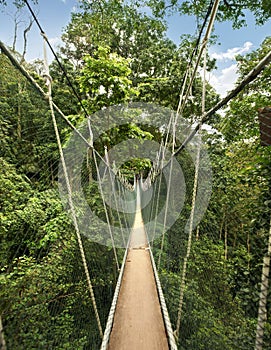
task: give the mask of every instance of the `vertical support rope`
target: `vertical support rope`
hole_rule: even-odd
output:
[[[105,158],[107,165],[108,170],[111,184],[112,188],[113,196],[117,212],[118,219],[120,226],[122,237],[123,243],[125,247],[127,243],[128,242],[125,242],[124,234],[123,230],[123,226],[121,220],[119,210],[120,212],[116,196],[115,188],[113,188],[114,184],[113,183],[113,179],[110,167],[109,159],[108,154],[107,148],[105,145]]]
[[[259,304],[258,313],[258,320],[256,334],[255,346],[255,350],[261,350],[263,349],[264,331],[265,324],[267,320],[267,301],[269,285],[270,264],[271,252],[271,218],[270,220],[269,237],[268,246],[268,250],[266,255],[263,260],[262,275],[261,287]]]
[[[157,226],[157,222],[158,212],[159,208],[160,194],[162,179],[162,174],[160,174],[159,179],[157,195],[156,201],[155,214],[155,218],[153,227],[152,240],[153,241],[155,237],[156,228]],[[158,156],[158,162],[156,172],[159,168],[160,164],[160,158],[162,153],[161,166],[161,170],[163,167],[164,163],[164,159],[165,145],[163,151],[162,150],[162,141],[161,143]],[[155,182],[155,192],[156,190],[157,185]],[[168,137],[168,134],[167,135]],[[167,138],[166,139],[167,141]]]
[[[159,273],[160,269],[162,253],[164,248],[165,235],[165,231],[167,219],[169,201],[171,184],[172,173],[173,163],[173,157],[171,157],[170,165],[169,178],[167,189],[166,202],[165,207],[165,211],[163,223],[163,229],[162,238],[159,255],[158,260],[157,268]],[[173,116],[172,114],[169,122],[168,131],[166,138],[166,143],[167,143],[168,140],[171,123],[172,123],[173,134],[172,137],[172,155],[174,152],[176,132],[176,125],[173,121]],[[165,146],[162,153],[162,159],[161,170],[163,167],[163,165],[165,157],[166,144],[165,143]],[[159,193],[160,193],[162,174],[161,172],[160,176],[159,189]],[[159,199],[158,197],[157,206],[156,208],[157,210],[156,216],[157,216],[159,203]]]
[[[65,160],[60,138],[60,136],[55,116],[53,103],[52,96],[52,83],[51,78],[49,72],[49,68],[47,60],[46,49],[46,39],[44,42],[44,56],[45,76],[47,81],[48,89],[48,98],[49,106],[51,113],[52,120],[55,133],[61,161],[64,173],[65,182],[67,187],[68,195],[68,199],[71,212],[72,218],[75,228],[78,243],[82,261],[86,277],[88,287],[94,311],[99,331],[100,337],[103,338],[103,332],[98,311],[95,297],[91,280],[88,268],[85,254],[78,224],[74,206],[73,204],[72,195],[68,173]]]
[[[155,203],[154,199],[156,195],[157,191],[157,182],[154,182],[153,187],[153,198],[151,202],[151,209],[149,213],[148,223],[149,222],[151,222],[153,217],[153,212],[155,211],[156,213]],[[155,217],[153,228],[152,232],[149,229],[149,233],[146,227],[145,228],[148,235],[148,242],[149,246],[153,246],[152,245],[155,234],[155,229],[157,221],[157,217]],[[151,233],[154,233],[152,235],[151,237]]]
[[[108,212],[106,205],[104,194],[103,192],[101,178],[97,162],[96,153],[96,152],[94,149],[93,156],[93,157],[97,173],[98,183],[99,189],[101,194],[103,205],[105,212],[107,222],[113,250],[116,264],[118,271],[120,270],[117,254],[114,239],[112,229],[110,223]]]
[[[170,193],[171,182],[172,174],[173,162],[173,158],[171,158],[170,168],[168,185],[167,192],[165,209],[165,213],[163,223],[163,231],[161,245],[158,260],[158,265],[157,263],[158,269],[159,272],[160,270],[161,258],[164,247],[165,235],[165,231],[167,219],[168,209]]]
[[[181,322],[182,311],[186,281],[186,277],[188,260],[190,256],[192,241],[193,226],[195,213],[195,206],[197,193],[199,173],[200,158],[201,150],[201,139],[198,146],[196,159],[195,166],[195,170],[193,191],[191,212],[190,217],[190,221],[188,238],[186,255],[184,259],[181,280],[180,295],[179,302],[179,306],[176,326],[175,335],[178,340]],[[206,87],[206,74],[207,56],[206,47],[205,45],[204,54],[204,65],[203,70],[204,70],[202,90],[202,112],[204,115],[205,111]],[[199,135],[201,135],[201,124],[199,130]]]

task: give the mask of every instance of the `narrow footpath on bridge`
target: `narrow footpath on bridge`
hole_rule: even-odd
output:
[[[114,321],[109,342],[108,350],[158,350],[169,350],[167,337],[162,314],[151,261],[149,247],[145,231],[141,213],[139,196],[138,195],[137,206],[137,210],[131,236],[129,250],[126,261],[123,278],[117,303]]]

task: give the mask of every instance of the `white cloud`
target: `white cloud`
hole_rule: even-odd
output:
[[[209,73],[209,78],[207,75],[207,79],[212,87],[215,89],[217,93],[219,93],[222,97],[226,95],[228,91],[232,90],[234,87],[234,85],[238,76],[237,73],[237,64],[232,64],[232,65],[228,67],[221,70],[221,72],[216,72],[216,74],[212,73]]]
[[[241,55],[246,53],[249,52],[253,45],[252,43],[248,41],[247,43],[246,41],[242,47],[236,47],[228,49],[226,52],[221,52],[219,53],[215,52],[211,54],[211,57],[217,60],[223,61],[230,60],[234,60],[237,55]]]
[[[216,59],[217,61],[218,68],[215,72],[207,73],[207,79],[210,84],[216,91],[218,93],[223,97],[230,91],[233,89],[238,76],[237,71],[237,66],[235,58],[238,55],[246,54],[250,51],[253,46],[251,42],[247,41],[240,47],[235,47],[227,49],[225,52],[214,52],[210,54],[211,57]],[[203,76],[202,72],[199,73]]]

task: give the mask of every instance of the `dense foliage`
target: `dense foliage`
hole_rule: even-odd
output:
[[[99,349],[100,340],[74,227],[59,197],[57,185],[59,154],[48,105],[1,52],[0,59],[0,259],[1,266],[0,289],[0,314],[3,325],[3,333],[8,349]],[[210,122],[212,132],[204,131],[203,137],[211,159],[213,171],[213,190],[209,208],[194,234],[188,267],[179,345],[182,350],[215,350],[254,349],[262,259],[266,251],[269,230],[271,198],[271,148],[261,146],[257,116],[258,108],[270,105],[270,83],[271,69],[269,65],[257,80],[231,101],[229,108]],[[76,127],[86,118],[82,105],[90,116],[104,108],[132,101],[153,102],[175,110],[177,106],[180,86],[195,38],[185,38],[178,48],[166,35],[166,24],[162,18],[168,10],[204,17],[209,1],[146,1],[157,17],[151,17],[139,11],[135,2],[105,1],[80,1],[82,11],[72,14],[71,20],[64,32],[59,57],[82,101],[80,105],[55,61],[50,64],[50,71],[53,81],[53,99]],[[160,276],[172,323],[176,325],[180,287],[180,278],[187,245],[186,224],[190,214],[194,172],[194,165],[188,153],[184,152],[178,156],[186,181],[186,197],[181,215],[165,236],[165,249],[162,254]],[[83,235],[83,244],[103,327],[104,329],[118,274],[113,249],[93,242]],[[166,141],[166,120],[160,120],[161,129],[146,124],[136,125],[130,115],[125,124],[112,128],[95,141],[95,148],[104,156],[104,145],[109,150],[116,144],[128,139]],[[239,1],[238,6],[223,0],[219,10],[219,20],[231,19],[235,27],[243,24],[243,12],[250,9],[257,17],[258,23],[264,23],[270,16],[270,7],[267,2]],[[95,181],[97,177],[93,152],[88,150],[82,169],[84,191],[89,204],[101,219],[105,220],[104,204]],[[191,95],[183,115],[191,124],[200,116],[202,85],[198,74],[191,90]],[[244,57],[238,57],[240,80],[269,49],[271,39],[267,37],[260,48]],[[135,174],[147,174],[152,165],[149,159],[135,158],[122,164],[121,171],[131,183]],[[48,89],[40,75],[40,62],[28,63],[24,62],[25,66],[43,88]],[[57,113],[57,121],[63,146],[67,144],[71,131]],[[119,215],[112,209],[108,216],[112,224],[120,221],[125,226],[132,216]],[[206,109],[215,104],[219,98],[212,87],[207,85]],[[271,348],[271,320],[269,314],[265,329],[264,349]],[[147,223],[154,212],[150,203],[142,213]],[[158,259],[161,240],[158,236],[153,245],[156,259]],[[165,196],[155,193],[154,198],[161,207],[165,201]],[[117,249],[118,259],[122,259],[124,249]],[[208,65],[211,69],[214,64],[210,59]],[[22,1],[14,1],[20,8]],[[76,181],[72,185],[76,195]]]

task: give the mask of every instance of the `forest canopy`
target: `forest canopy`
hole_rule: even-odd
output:
[[[2,325],[0,340],[9,349],[98,349],[101,342],[91,297],[86,287],[86,279],[75,228],[69,215],[68,200],[64,204],[59,195],[59,165],[60,155],[48,100],[42,96],[11,62],[5,54],[0,52],[0,233],[0,317]],[[271,105],[271,67],[269,63],[254,82],[248,85],[228,103],[227,107],[215,114],[203,126],[201,136],[212,167],[212,191],[209,206],[202,220],[193,231],[191,253],[188,259],[181,332],[178,341],[178,348],[184,350],[219,350],[254,350],[263,257],[268,256],[267,250],[270,226],[271,190],[271,148],[260,145],[258,110]],[[96,124],[93,128],[94,132],[111,120],[107,111],[129,104],[150,104],[175,113],[178,107],[182,84],[193,52],[198,52],[198,34],[183,36],[179,45],[167,37],[167,16],[174,13],[193,16],[201,26],[212,1],[163,1],[91,1],[81,0],[79,9],[71,14],[70,23],[63,29],[62,42],[57,52],[58,62],[54,59],[49,66],[52,88],[52,99],[75,128],[88,120]],[[169,121],[153,107],[153,115],[145,115],[144,123],[136,123],[137,109],[123,115],[124,121],[120,126],[116,123],[93,141],[90,134],[84,136],[95,147],[85,150],[82,167],[79,171],[82,181],[72,174],[79,169],[70,168],[71,186],[75,202],[83,192],[87,204],[98,218],[118,228],[127,228],[134,218],[132,214],[109,208],[103,202],[96,163],[100,155],[106,159],[115,172],[116,164],[110,164],[110,149],[129,140],[136,140],[138,149],[147,141],[168,146],[169,151],[181,146],[181,140],[176,141],[168,130]],[[182,273],[189,240],[185,230],[191,212],[195,171],[194,159],[186,150],[175,157],[182,169],[186,187],[183,210],[174,224],[165,234],[164,251],[161,254],[161,236],[151,243],[155,261],[161,260],[159,274],[172,325],[177,323]],[[98,220],[93,225],[97,241],[83,235],[82,240],[103,330],[106,323],[119,272],[114,260],[122,261],[124,249],[98,243],[102,231]],[[271,18],[270,1],[242,0],[238,1],[220,0],[217,21],[230,21],[235,29],[245,25],[245,13],[252,13],[258,26],[263,24]],[[202,96],[206,88],[205,110],[212,108],[221,98],[210,83],[203,84],[203,75],[198,72],[190,87],[186,105],[182,112],[182,121],[176,129],[189,125],[184,135],[199,121],[203,113]],[[135,150],[134,158],[124,161],[118,172],[116,189],[133,201],[136,196],[130,191],[135,176],[141,175],[146,179],[155,162],[151,159],[138,157]],[[259,47],[247,54],[237,58],[239,83],[270,50],[271,37],[266,37]],[[36,83],[48,94],[48,78],[41,61],[27,62],[24,52],[17,52],[16,42],[10,50],[17,60],[31,75]],[[68,146],[73,131],[57,112],[57,124],[63,149]],[[267,318],[264,326],[263,349],[271,349],[270,292],[267,299]],[[165,193],[159,197],[156,184],[154,195],[159,209],[167,200]],[[216,63],[207,51],[206,70],[211,73],[215,68]],[[144,220],[148,221],[155,211],[149,204],[142,212]],[[18,0],[13,2],[19,10],[26,4]],[[3,12],[8,1],[0,0],[0,5]],[[142,11],[144,5],[152,11],[151,15]],[[164,179],[160,184],[161,190],[166,187]],[[29,1],[32,7],[40,1]],[[204,63],[201,58],[199,65],[202,70]],[[77,213],[78,217],[83,215],[80,208]]]

